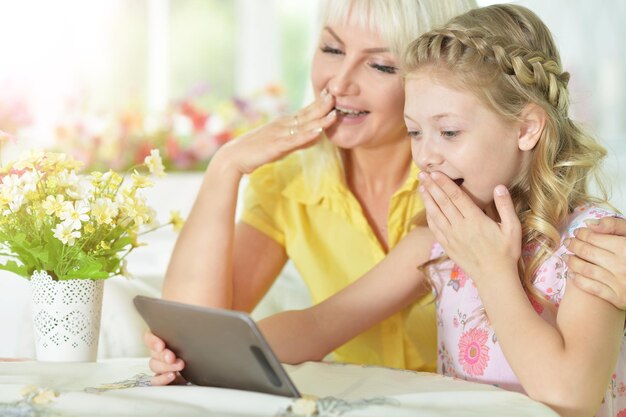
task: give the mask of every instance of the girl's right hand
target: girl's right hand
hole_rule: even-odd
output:
[[[240,174],[248,174],[263,165],[279,159],[296,150],[305,148],[314,144],[321,136],[322,132],[336,121],[336,111],[332,111],[335,104],[334,97],[324,89],[315,101],[294,115],[281,117],[258,128],[228,142],[219,149],[213,159],[226,160],[228,165],[235,167]]]
[[[149,367],[155,374],[151,381],[151,385],[156,386],[161,386],[174,383],[183,384],[186,382],[179,372],[183,369],[185,365],[183,360],[177,357],[171,350],[167,349],[164,341],[149,331],[144,334],[144,342],[150,351],[151,358],[149,362]]]

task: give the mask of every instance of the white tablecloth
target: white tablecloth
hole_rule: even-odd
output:
[[[406,416],[434,417],[438,416],[559,417],[553,411],[521,394],[505,391],[492,386],[466,382],[432,374],[395,370],[385,368],[311,362],[296,366],[286,366],[287,371],[302,394],[315,398],[315,402],[300,400],[296,405],[293,399],[257,393],[208,387],[186,386],[151,387],[149,381],[151,375],[145,358],[104,360],[96,363],[71,364],[28,362],[0,362],[0,416],[56,417],[101,416],[207,416],[233,417],[262,416],[296,416],[293,411],[303,411],[316,404],[318,416],[370,416],[383,417]]]

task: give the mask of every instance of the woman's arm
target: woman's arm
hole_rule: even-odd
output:
[[[548,323],[535,312],[520,282],[516,263],[521,253],[520,243],[521,229],[508,193],[493,196],[501,219],[501,225],[492,221],[451,181],[442,175],[434,175],[422,181],[427,191],[423,194],[430,226],[449,256],[473,279],[504,354],[528,395],[551,406],[563,416],[590,416],[599,407],[617,359],[623,334],[624,313],[605,301],[584,292],[574,286],[568,286],[558,311],[555,325]],[[499,186],[497,191],[505,191]]]
[[[234,227],[238,188],[242,176],[265,164],[281,158],[293,151],[314,144],[323,130],[335,122],[335,112],[330,112],[334,105],[334,97],[325,93],[313,103],[299,112],[297,126],[294,117],[281,118],[234,140],[221,147],[211,160],[192,210],[176,243],[167,271],[163,291],[164,298],[200,305],[251,310],[271,284],[287,259],[284,249],[265,235],[249,226],[241,225]]]
[[[434,241],[429,230],[425,228],[416,228],[409,233],[384,259],[366,274],[350,285],[321,303],[304,310],[283,312],[260,321],[259,326],[281,362],[294,364],[306,361],[315,361],[323,359],[326,355],[359,334],[405,307],[428,292],[430,288],[424,275],[417,267],[427,261]]]
[[[602,218],[604,219],[586,222],[588,227],[576,230],[575,237],[569,243],[568,248],[575,255],[568,258],[567,263],[569,271],[568,276],[580,289],[604,299],[622,310],[626,310],[626,220],[617,218]]]
[[[419,228],[412,231],[377,265],[365,275],[341,291],[321,303],[304,310],[283,312],[260,321],[258,326],[282,363],[300,363],[305,361],[320,360],[332,351],[362,332],[410,304],[430,290],[424,275],[417,267],[428,260],[434,241],[429,229]],[[151,381],[152,385],[166,385],[181,379],[179,373],[185,366],[184,362],[168,349],[163,341],[148,331],[144,336],[144,342],[150,351],[151,355],[149,366],[156,375]]]

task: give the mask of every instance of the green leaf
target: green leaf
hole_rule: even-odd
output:
[[[18,264],[17,262],[10,260],[4,264],[0,264],[0,270],[4,270],[15,273],[16,274],[25,278],[30,279],[30,275],[26,267],[26,266]]]
[[[72,263],[72,265],[69,270],[64,274],[57,273],[59,280],[76,279],[104,279],[108,277],[109,273],[104,270],[102,263],[95,259],[81,252]]]

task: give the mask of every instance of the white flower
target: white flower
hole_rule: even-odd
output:
[[[116,217],[118,213],[118,209],[116,204],[112,200],[108,198],[98,198],[91,206],[91,214],[92,216],[98,224],[111,224],[112,220]]]
[[[158,149],[154,149],[150,151],[150,156],[145,157],[144,161],[150,172],[150,173],[159,177],[164,177],[165,173],[161,158],[160,153]]]
[[[27,171],[22,174],[20,178],[20,185],[22,190],[24,194],[31,192],[35,192],[36,190],[37,183],[40,179],[31,171]]]
[[[20,180],[18,175],[12,174],[13,175],[8,175],[2,178],[2,193],[8,200],[12,199],[15,194],[20,190]]]
[[[82,200],[88,197],[90,191],[91,183],[88,181],[83,180],[83,181],[79,180],[66,189],[66,192],[69,197],[76,200]]]
[[[74,171],[62,170],[64,171],[59,172],[56,178],[59,186],[65,188],[72,188],[79,183],[79,178]]]
[[[73,246],[76,239],[80,238],[81,234],[79,231],[74,230],[71,224],[67,222],[63,222],[58,224],[53,230],[54,234],[53,235],[63,243],[69,246]]]
[[[25,198],[23,194],[16,194],[18,193],[14,194],[10,202],[9,203],[9,208],[11,212],[17,212],[25,202]]]
[[[90,208],[86,202],[82,201],[77,201],[72,204],[64,206],[63,211],[58,215],[62,220],[74,229],[79,230],[82,226],[82,222],[85,222],[89,220],[89,216],[87,214]]]

